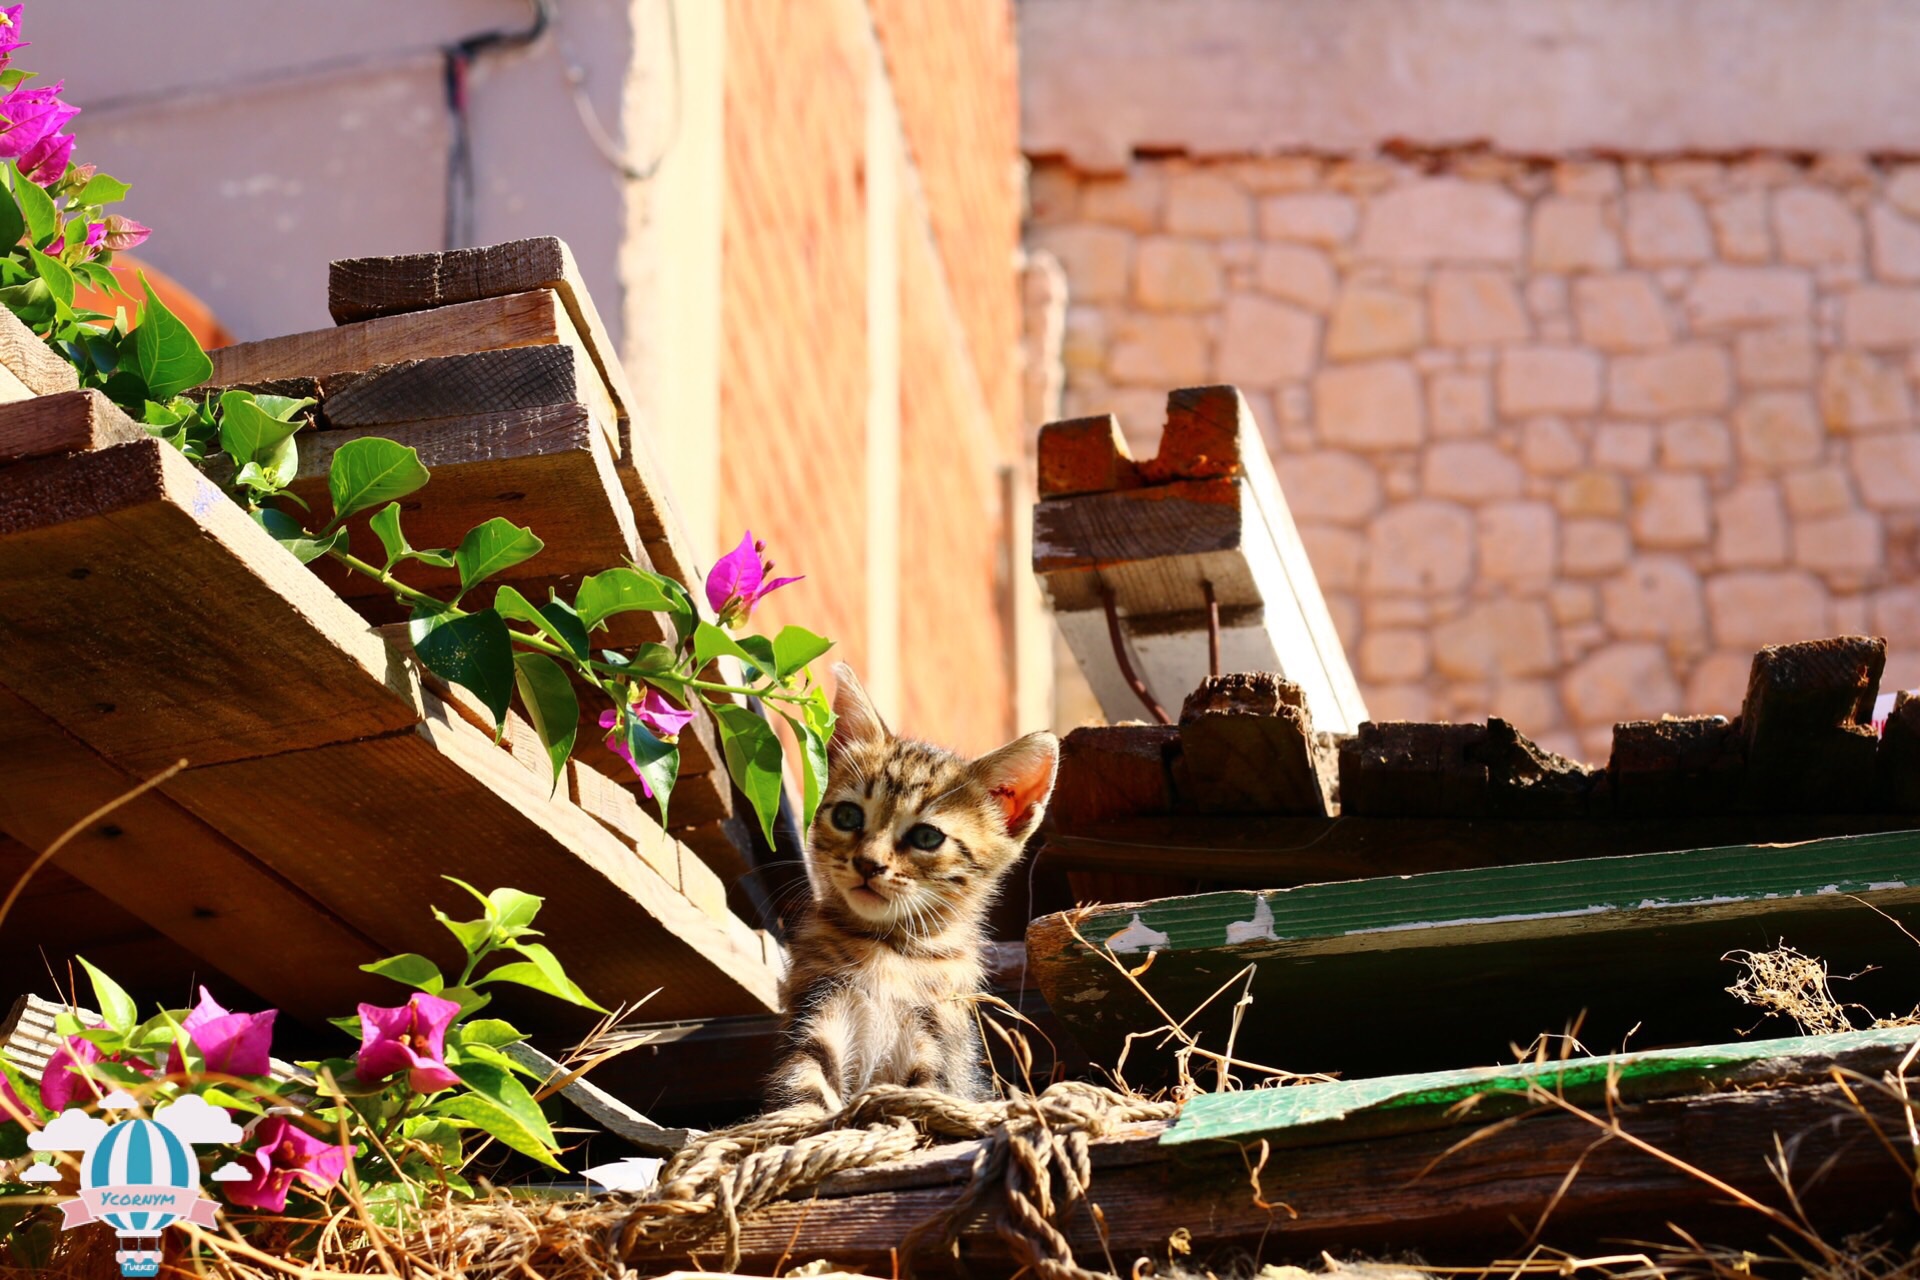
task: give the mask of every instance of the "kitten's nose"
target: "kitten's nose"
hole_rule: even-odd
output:
[[[865,880],[871,878],[881,870],[881,864],[863,855],[856,855],[852,860],[852,865],[855,871]]]

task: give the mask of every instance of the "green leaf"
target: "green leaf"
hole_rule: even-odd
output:
[[[95,173],[71,200],[74,205],[102,205],[123,200],[130,190],[130,185],[103,173]]]
[[[751,665],[746,669],[750,679],[757,679],[774,671],[775,661],[773,642],[765,636],[755,635],[738,636],[737,644],[751,656]]]
[[[527,1037],[511,1024],[499,1019],[476,1019],[460,1025],[459,1033],[463,1044],[482,1044],[497,1048],[524,1041]]]
[[[773,639],[774,672],[778,678],[783,679],[800,670],[830,650],[834,642],[799,626],[787,625]]]
[[[335,512],[335,525],[358,512],[411,494],[429,482],[430,472],[420,461],[416,449],[379,437],[362,437],[343,444],[335,451],[328,476],[328,485]]]
[[[703,620],[698,623],[693,634],[694,651],[696,664],[703,668],[717,657],[724,655],[732,656],[757,667],[760,661],[725,631],[712,623]]]
[[[309,563],[330,551],[346,539],[347,531],[341,528],[324,538],[315,538],[293,517],[275,508],[258,508],[251,513],[255,521],[303,563]]]
[[[773,826],[781,795],[783,757],[779,741],[769,723],[746,708],[732,703],[722,703],[711,706],[719,730],[729,774],[753,807],[769,845],[773,844]]]
[[[670,796],[677,781],[680,759],[678,747],[659,738],[636,717],[629,713],[623,717],[623,723],[615,729],[621,733],[635,767],[646,783],[660,809],[661,825],[666,826]]]
[[[468,531],[453,555],[460,574],[462,593],[486,578],[527,560],[542,550],[545,544],[527,528],[516,525],[502,517],[494,517]]]
[[[826,743],[810,725],[782,711],[782,715],[793,729],[801,754],[803,793],[803,811],[800,824],[803,831],[810,829],[823,792],[829,766]]]
[[[458,616],[421,607],[414,611],[410,625],[410,636],[416,653],[431,672],[443,679],[466,688],[482,701],[498,725],[503,725],[513,695],[516,673],[510,634],[504,620],[492,609]]]
[[[477,1062],[462,1065],[456,1071],[473,1092],[455,1095],[437,1103],[432,1110],[439,1116],[459,1120],[490,1135],[513,1150],[556,1169],[564,1169],[553,1156],[554,1136],[531,1095],[511,1073],[491,1065]]]
[[[607,570],[584,578],[575,596],[574,606],[583,625],[591,632],[607,618],[623,612],[638,611],[670,611],[677,603],[667,589],[670,580],[646,571],[626,567]]]
[[[0,187],[0,250],[9,249],[18,244],[26,230],[26,222],[18,202],[10,190]]]
[[[411,559],[443,568],[453,568],[454,561],[449,553],[436,550],[423,551],[411,548],[401,528],[401,504],[395,500],[370,517],[370,525],[387,553],[385,567],[390,569],[401,560]]]
[[[555,599],[537,608],[512,586],[501,586],[494,597],[494,609],[510,620],[530,623],[563,649],[577,657],[587,657],[591,644],[587,630],[572,606]]]
[[[444,987],[445,981],[438,966],[427,958],[415,953],[406,953],[359,966],[361,970],[418,988],[431,994],[438,994]]]
[[[456,921],[438,908],[433,908],[434,917],[453,934],[470,957],[486,944],[491,935],[492,925],[489,920]]]
[[[268,406],[246,391],[226,391],[220,398],[220,435],[222,450],[239,466],[250,460],[260,460],[290,438],[304,423],[299,418],[290,419],[270,412]],[[312,404],[312,400],[294,401],[284,397],[273,398],[300,407]]]
[[[58,232],[58,213],[53,199],[47,191],[20,173],[16,163],[8,162],[7,169],[11,178],[13,193],[25,222],[27,233],[33,246],[42,246],[51,241]]]
[[[529,929],[544,901],[542,897],[507,887],[494,889],[487,897],[498,931],[502,933],[522,934]]]
[[[140,279],[146,298],[139,322],[131,335],[134,348],[134,366],[146,385],[148,398],[165,400],[205,381],[212,373],[213,365],[190,330],[160,301],[142,272]]]
[[[442,998],[452,1000],[460,1005],[460,1010],[456,1017],[463,1018],[489,1004],[492,996],[477,992],[471,987],[447,987],[440,994]]]
[[[548,754],[556,787],[562,777],[576,738],[580,713],[577,696],[566,673],[552,658],[537,652],[516,651],[513,655],[516,687],[533,726]]]
[[[53,296],[71,307],[74,302],[76,283],[72,270],[62,262],[34,248],[29,248],[28,252],[40,279],[45,282]]]
[[[557,958],[544,945],[537,943],[511,943],[513,949],[528,957],[528,961],[503,964],[476,980],[475,986],[495,982],[507,982],[537,990],[579,1006],[603,1013],[609,1012],[588,997],[565,973]]]
[[[137,1007],[130,995],[107,975],[85,959],[76,957],[89,976],[96,1005],[108,1027],[123,1036],[132,1030],[137,1020]]]

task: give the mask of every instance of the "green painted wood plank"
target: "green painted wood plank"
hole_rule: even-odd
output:
[[[1120,954],[1311,941],[1334,943],[1333,950],[1434,944],[1437,931],[1458,930],[1462,939],[1552,934],[1577,921],[1581,931],[1650,925],[1660,913],[1728,915],[1767,910],[1782,900],[1852,906],[1852,899],[1920,901],[1920,830],[1819,840],[1790,846],[1743,846],[1462,870],[1305,886],[1267,892],[1233,891],[1176,898],[1114,910],[1096,910],[1078,925],[1083,936]]]
[[[1574,1098],[1600,1095],[1611,1076],[1623,1098],[1633,1100],[1751,1077],[1776,1082],[1824,1075],[1832,1066],[1898,1058],[1920,1040],[1920,1027],[1911,1026],[1822,1036],[1785,1038],[1517,1064],[1511,1066],[1422,1073],[1203,1095],[1189,1101],[1159,1142],[1165,1146],[1219,1139],[1239,1139],[1343,1121],[1364,1113],[1440,1111],[1473,1096],[1508,1094],[1523,1098],[1535,1086]]]

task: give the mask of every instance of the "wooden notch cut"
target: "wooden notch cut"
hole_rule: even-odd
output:
[[[1179,389],[1169,394],[1166,419],[1158,452],[1153,460],[1141,464],[1141,470],[1149,483],[1226,477],[1242,473],[1243,451],[1250,446],[1265,449],[1257,434],[1243,440],[1242,415],[1247,411],[1244,399],[1231,384]]]
[[[98,391],[89,389],[46,394],[0,406],[0,464],[51,455],[91,451],[148,438],[145,428],[135,423]]]
[[[365,371],[381,366],[459,354],[529,346],[564,345],[581,353],[583,368],[592,358],[558,295],[548,288],[417,312],[380,317],[338,327],[235,345],[209,352],[213,365],[210,385],[233,386],[301,376],[325,380],[331,375]],[[610,447],[619,450],[618,413],[605,379],[581,379],[587,405],[609,436]]]
[[[1138,488],[1142,479],[1114,415],[1108,414],[1047,423],[1040,428],[1037,445],[1038,489],[1041,498]]]
[[[341,326],[382,316],[426,310],[538,290],[550,290],[560,298],[612,394],[620,421],[631,419],[637,404],[614,345],[606,330],[568,245],[557,237],[536,237],[487,246],[391,257],[374,257],[334,261],[329,269],[329,310]]]
[[[1753,809],[1841,812],[1860,812],[1871,804],[1877,738],[1869,725],[1885,660],[1886,642],[1878,637],[1846,636],[1761,648],[1754,658],[1740,720],[1746,758],[1745,801]]]

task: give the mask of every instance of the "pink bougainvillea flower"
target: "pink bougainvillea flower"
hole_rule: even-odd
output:
[[[648,686],[644,696],[630,703],[628,712],[662,742],[674,743],[681,732],[695,719],[696,712],[675,705],[655,688]],[[651,787],[635,763],[625,739],[615,731],[619,721],[618,712],[610,710],[601,713],[599,725],[610,732],[604,744],[627,763],[641,783],[644,794],[653,799]]]
[[[254,1129],[253,1138],[259,1145],[237,1158],[239,1163],[251,1173],[249,1180],[222,1183],[227,1200],[234,1204],[272,1213],[285,1212],[289,1191],[297,1179],[316,1191],[326,1191],[343,1177],[349,1149],[311,1135],[282,1116],[269,1116]]]
[[[101,244],[106,250],[116,252],[133,248],[147,240],[151,233],[150,228],[130,218],[117,214],[109,214],[105,219],[105,234]],[[89,244],[93,243],[89,229]]]
[[[65,86],[63,81],[47,86],[34,87],[24,84],[17,86],[0,99],[0,158],[21,160],[23,170],[27,168],[25,157],[48,140],[55,137],[65,125],[80,113],[80,109],[58,99]]]
[[[90,222],[87,226],[87,232],[85,242],[85,247],[90,254],[101,247],[107,238],[108,230],[105,222]],[[64,240],[64,235],[60,238]]]
[[[198,1004],[180,1024],[203,1057],[207,1071],[236,1075],[267,1075],[270,1070],[270,1049],[277,1009],[258,1013],[236,1013],[225,1010],[202,985]],[[183,1058],[177,1045],[170,1050],[167,1070],[170,1075],[185,1071]]]
[[[765,543],[755,541],[751,531],[747,531],[738,547],[721,558],[714,566],[705,583],[708,601],[722,626],[747,620],[757,602],[778,588],[800,580],[803,576],[788,577],[767,581],[773,565],[762,560]]]
[[[359,1004],[363,1042],[357,1058],[356,1074],[362,1082],[375,1083],[404,1070],[415,1093],[427,1093],[458,1084],[458,1078],[444,1061],[444,1042],[448,1027],[461,1010],[457,1002],[423,992],[416,992],[404,1006],[388,1008]]]
[[[138,1061],[127,1063],[118,1057],[106,1058],[95,1044],[81,1036],[66,1036],[65,1043],[50,1056],[41,1078],[40,1085],[43,1105],[55,1114],[73,1105],[85,1105],[100,1096],[95,1079],[74,1069],[103,1061],[132,1066],[136,1070],[150,1074],[150,1068]],[[96,1023],[96,1029],[104,1028],[105,1023]]]
[[[25,1117],[31,1117],[33,1112],[5,1076],[0,1074],[0,1125],[11,1123],[18,1123]]]
[[[44,187],[54,187],[62,179],[75,147],[76,139],[69,134],[53,134],[43,139],[18,160],[21,173],[30,180]]]
[[[17,5],[0,9],[0,70],[5,69],[15,51],[28,46],[29,42],[20,39],[20,19],[24,5]]]

